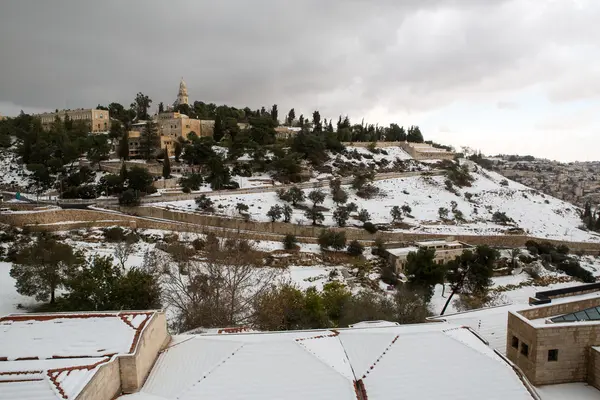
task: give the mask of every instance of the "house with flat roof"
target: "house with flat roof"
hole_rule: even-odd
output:
[[[158,311],[141,311],[135,312],[69,313],[43,314],[16,314],[0,318],[0,400],[26,399],[37,400],[59,399],[64,400],[111,400],[123,392],[130,393],[139,390],[153,365],[158,353],[170,340],[166,325],[165,313]]]
[[[421,249],[435,250],[435,256],[434,261],[439,264],[442,264],[450,261],[461,255],[466,250],[473,247],[469,245],[455,240],[451,237],[444,240],[440,240],[420,241],[408,244],[404,243],[390,243],[385,246],[388,260],[394,265],[397,273],[403,273],[407,262],[408,253],[415,252]]]
[[[126,311],[122,312],[35,314],[11,315],[0,319],[0,399],[67,400],[105,400],[118,398],[123,400],[262,399],[364,399],[419,398],[524,400],[539,399],[536,391],[510,361],[492,349],[472,329],[445,323],[405,325],[383,321],[362,322],[345,329],[272,332],[257,332],[240,329],[222,329],[203,334],[168,335],[165,313],[157,311]]]
[[[600,283],[595,283],[539,292],[529,299],[529,304],[514,304],[434,317],[430,317],[430,321],[440,321],[469,327],[486,340],[497,351],[504,354],[519,367],[533,384],[542,387],[542,392],[551,392],[569,393],[571,389],[576,393],[584,393],[593,398],[599,394],[593,387],[600,389],[600,364],[598,356],[600,341]]]
[[[600,389],[600,352],[598,346],[600,346],[600,295],[583,295],[578,299],[571,299],[567,297],[534,299],[530,300],[539,306],[509,311],[506,341],[506,356],[523,370],[530,380],[537,385],[577,382],[586,382]],[[598,291],[600,284],[590,284],[583,287],[593,286]]]
[[[440,323],[400,325],[383,321],[372,323],[360,323],[348,329],[174,336],[171,344],[162,352],[142,389],[137,393],[121,397],[120,400],[188,400],[201,398],[218,399],[328,399],[391,399],[395,398],[418,399],[538,399],[537,394],[525,378],[519,375],[510,362],[491,349],[469,329],[458,326]]]

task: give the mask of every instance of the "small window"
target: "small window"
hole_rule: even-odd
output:
[[[521,343],[521,354],[525,356],[528,356],[528,353],[529,349],[527,344],[523,343]]]
[[[512,339],[512,347],[516,349],[520,348],[519,347],[519,339],[515,336],[513,336]]]
[[[558,361],[558,349],[552,349],[548,351],[548,360],[549,362],[553,362]]]

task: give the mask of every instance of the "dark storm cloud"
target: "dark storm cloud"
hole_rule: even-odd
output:
[[[323,114],[336,115],[342,112],[358,115],[376,107],[388,109],[431,109],[451,101],[464,92],[492,92],[542,80],[545,76],[529,64],[543,55],[547,45],[568,45],[573,40],[584,41],[597,31],[593,22],[598,10],[575,16],[590,25],[579,36],[566,26],[557,26],[551,21],[540,20],[539,14],[555,18],[577,12],[577,7],[542,6],[553,2],[538,1],[420,0],[341,0],[288,2],[279,0],[165,1],[50,1],[14,0],[2,5],[0,15],[0,102],[31,108],[87,107],[112,101],[129,104],[138,90],[148,94],[155,103],[174,101],[179,78],[183,76],[187,81],[191,99],[255,107],[277,103],[281,108],[294,106],[307,113],[318,106]],[[545,67],[546,75],[560,71],[562,66],[550,57]],[[557,96],[573,95],[559,84],[552,90]]]

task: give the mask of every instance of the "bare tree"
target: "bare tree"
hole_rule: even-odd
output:
[[[200,327],[223,327],[240,325],[248,322],[253,313],[254,300],[269,288],[276,274],[275,270],[262,267],[262,256],[247,240],[229,239],[224,242],[209,248],[205,258],[198,260],[180,261],[170,268],[164,277],[163,286],[164,303],[173,309],[177,315],[174,328],[180,332]]]
[[[131,255],[134,251],[134,244],[128,241],[124,241],[117,244],[114,251],[114,256],[118,262],[120,266],[123,271],[125,270],[125,264]]]

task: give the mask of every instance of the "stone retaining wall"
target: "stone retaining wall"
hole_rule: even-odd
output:
[[[252,240],[281,240],[284,235],[290,234],[296,236],[300,242],[315,243],[321,231],[328,228],[277,222],[261,222],[170,210],[154,207],[144,207],[124,208],[114,207],[125,213],[82,209],[65,209],[12,213],[0,213],[0,222],[19,227],[28,226],[33,230],[55,231],[98,226],[116,225],[146,229],[157,229],[201,233],[214,232],[221,236],[228,236],[235,233]],[[386,242],[409,242],[436,239],[444,239],[450,236],[455,240],[474,245],[486,245],[511,248],[524,246],[528,240],[548,241],[556,245],[565,244],[573,251],[578,251],[588,254],[598,254],[600,250],[600,243],[574,242],[550,240],[518,235],[498,235],[492,236],[431,234],[394,232],[379,232],[371,234],[360,228],[330,228],[339,231],[344,231],[348,240],[358,240],[371,242],[380,237]]]

